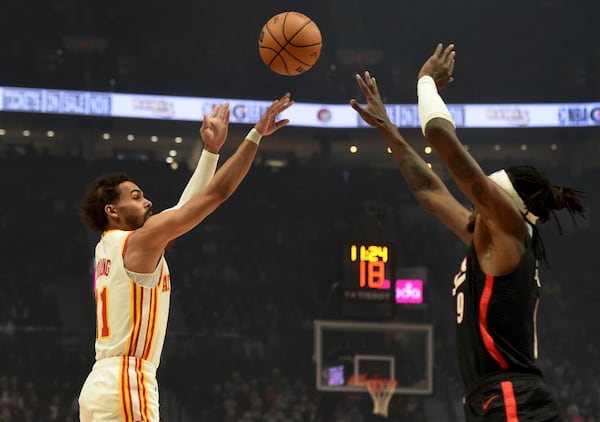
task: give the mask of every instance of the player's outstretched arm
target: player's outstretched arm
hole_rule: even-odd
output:
[[[229,103],[215,105],[210,115],[204,114],[203,122],[200,129],[200,133],[204,147],[202,151],[197,165],[178,202],[173,208],[179,208],[208,184],[214,175],[217,167],[220,149],[226,141],[230,114]]]
[[[452,74],[454,67],[455,55],[454,44],[449,44],[445,49],[442,44],[438,44],[434,52],[426,61],[419,72],[417,89],[419,114],[423,132],[431,145],[441,158],[455,181],[461,190],[477,208],[483,221],[488,223],[488,228],[494,233],[513,236],[517,233],[522,234],[524,230],[523,220],[520,214],[508,196],[493,182],[489,179],[480,166],[458,139],[453,119],[446,105],[437,91],[453,80]]]
[[[169,242],[192,229],[230,197],[247,174],[255,157],[261,138],[272,134],[289,123],[288,119],[277,120],[278,115],[293,105],[291,94],[287,93],[279,99],[274,101],[267,109],[239,146],[234,154],[226,161],[206,187],[193,197],[182,207],[166,213],[157,214],[149,218],[143,226],[130,236],[125,259],[125,265],[129,270],[137,272],[151,272],[154,268],[164,249]]]
[[[371,76],[369,72],[364,72],[364,78],[356,74],[357,82],[366,99],[366,106],[361,106],[355,98],[350,101],[352,108],[357,111],[365,122],[379,130],[391,151],[393,157],[414,196],[425,209],[433,214],[462,240],[466,242],[470,241],[470,234],[466,229],[468,221],[469,213],[450,193],[442,181],[413,148],[408,143],[400,133],[398,129],[390,120],[380,94],[375,78]]]

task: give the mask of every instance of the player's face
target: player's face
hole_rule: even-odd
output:
[[[144,197],[143,191],[135,184],[132,182],[129,181],[121,183],[120,187],[121,192],[119,202],[115,206],[119,220],[129,229],[132,230],[139,229],[152,214],[152,203],[149,199]]]

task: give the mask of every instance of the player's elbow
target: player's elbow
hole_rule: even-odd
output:
[[[453,124],[449,120],[442,118],[432,118],[427,124],[425,130],[425,134],[428,140],[437,139],[445,139],[453,137],[455,133],[455,128]]]
[[[232,187],[225,185],[221,186],[217,186],[209,192],[210,202],[214,203],[218,207],[229,199],[235,191],[235,187]]]

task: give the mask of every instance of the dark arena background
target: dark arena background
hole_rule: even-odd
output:
[[[541,226],[550,266],[542,268],[543,295],[539,311],[539,364],[560,401],[566,422],[600,422],[600,359],[598,262],[600,176],[600,2],[546,0],[487,2],[471,0],[420,2],[334,0],[234,2],[162,1],[20,0],[0,3],[0,186],[4,199],[0,211],[0,422],[77,421],[77,396],[94,360],[94,307],[92,257],[97,239],[80,221],[77,205],[89,180],[114,169],[128,172],[160,210],[175,204],[202,149],[198,131],[204,113],[221,100],[236,103],[220,164],[233,152],[268,103],[289,90],[295,102],[290,126],[263,140],[253,168],[231,199],[168,250],[173,286],[168,333],[158,373],[162,422],[358,422],[376,420],[368,390],[348,381],[364,366],[395,376],[399,386],[389,405],[388,421],[463,422],[461,384],[456,365],[452,280],[462,257],[462,245],[417,205],[375,129],[364,127],[348,104],[351,98],[363,99],[353,75],[369,70],[375,77],[399,129],[448,184],[454,186],[436,154],[429,151],[415,116],[417,73],[438,42],[456,44],[455,80],[442,94],[458,124],[458,135],[487,173],[511,164],[534,164],[554,181],[586,191],[586,220],[560,218],[562,233],[554,223]],[[290,78],[273,73],[261,62],[257,45],[260,28],[268,18],[287,9],[302,12],[317,22],[324,40],[318,63],[307,73]],[[394,347],[389,352],[372,345],[392,338]]]

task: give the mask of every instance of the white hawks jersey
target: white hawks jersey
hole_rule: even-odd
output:
[[[128,237],[134,231],[109,230],[103,233],[95,249],[95,270],[94,277],[96,305],[96,339],[95,344],[96,360],[118,356],[134,356],[151,362],[158,367],[166,333],[170,299],[170,273],[163,255],[150,282],[143,285],[133,281],[124,268],[123,259]]]

